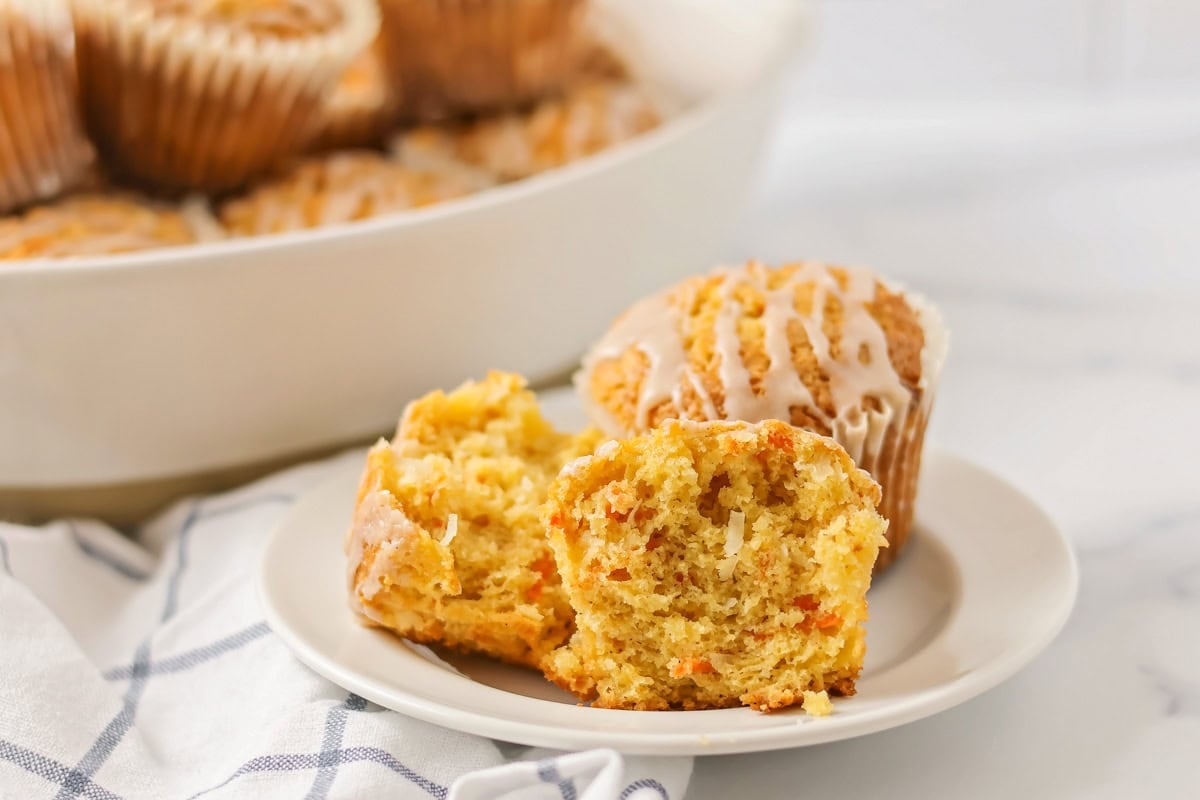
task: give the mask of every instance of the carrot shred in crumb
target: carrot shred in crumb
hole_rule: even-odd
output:
[[[838,628],[842,623],[842,618],[837,614],[830,612],[821,615],[817,617],[814,623],[817,629],[821,631],[825,631]]]
[[[545,582],[554,572],[556,567],[554,561],[548,556],[543,556],[531,563],[531,569],[539,576],[531,586],[526,591],[526,596],[531,602],[535,602],[542,596]]]
[[[819,607],[819,602],[811,595],[806,594],[795,597],[791,604],[795,607],[807,611],[817,610]]]
[[[671,668],[671,676],[676,678],[694,674],[710,674],[716,671],[712,663],[705,659],[697,658],[686,658],[680,660],[679,663]]]
[[[789,455],[794,452],[794,442],[792,438],[782,431],[778,429],[773,429],[768,435],[768,443],[773,447]]]

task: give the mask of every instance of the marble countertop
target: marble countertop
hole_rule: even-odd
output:
[[[1079,556],[1082,584],[1075,613],[1058,640],[1029,667],[1000,687],[951,711],[889,732],[803,750],[698,759],[688,797],[697,800],[745,796],[764,797],[1179,798],[1200,796],[1200,472],[1192,459],[1200,440],[1200,123],[1194,110],[1165,98],[1149,101],[999,104],[946,111],[813,112],[796,105],[780,120],[759,190],[728,258],[818,258],[872,265],[938,301],[952,330],[952,348],[932,425],[931,440],[995,471],[1038,501],[1067,533]]]

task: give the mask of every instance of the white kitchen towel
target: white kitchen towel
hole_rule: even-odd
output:
[[[230,493],[182,501],[144,526],[131,539],[95,521],[64,520],[36,528],[0,523],[0,798],[261,798],[443,798],[450,800],[553,798],[572,800],[681,800],[691,773],[691,758],[630,758],[605,749],[569,755],[496,742],[434,726],[379,707],[320,678],[298,662],[266,626],[253,584],[265,537],[300,495],[329,476],[341,459],[362,459],[360,451],[289,470]]]

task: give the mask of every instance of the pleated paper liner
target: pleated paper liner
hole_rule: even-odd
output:
[[[74,44],[70,14],[65,3],[58,0],[12,0],[0,8],[0,213],[6,213],[17,207],[54,196],[79,183],[88,173],[95,158],[78,112]]]
[[[588,47],[583,24],[587,0],[381,0],[382,29],[389,72],[402,97],[402,114],[413,119],[432,119],[527,104],[564,87],[580,67]]]
[[[318,132],[323,106],[349,64],[358,57],[378,33],[378,11],[372,0],[325,0],[338,17],[332,25],[298,36],[276,36],[238,27],[235,20],[218,24],[178,14],[162,14],[143,0],[74,0],[83,99],[88,126],[102,153],[117,172],[160,188],[220,191],[240,186],[304,149]]]

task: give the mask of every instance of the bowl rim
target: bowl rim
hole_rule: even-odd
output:
[[[104,270],[119,271],[157,267],[176,267],[186,263],[320,245],[349,238],[360,238],[387,231],[397,231],[465,216],[553,191],[603,173],[620,164],[646,158],[708,123],[737,101],[742,93],[770,83],[776,70],[765,64],[741,91],[722,91],[700,100],[655,128],[607,149],[545,172],[422,208],[399,211],[367,219],[336,223],[319,227],[248,237],[234,237],[152,249],[133,253],[59,258],[35,258],[14,260],[0,266],[0,282],[7,276],[63,274]]]

